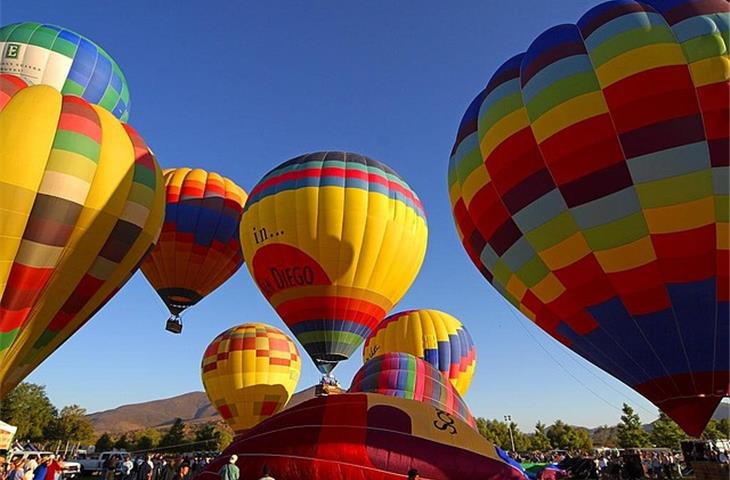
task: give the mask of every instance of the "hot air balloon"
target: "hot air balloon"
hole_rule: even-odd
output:
[[[229,329],[217,336],[205,351],[201,366],[203,383],[209,399],[220,414],[236,433],[242,433],[281,410],[287,403],[297,385],[301,369],[301,361],[297,348],[291,339],[277,328],[259,323],[247,323]]]
[[[721,398],[728,394],[730,347],[728,253],[729,75],[728,45],[729,3],[719,0],[623,0],[604,3],[587,12],[575,25],[559,25],[538,36],[526,51],[503,63],[470,106],[461,123],[449,166],[449,187],[455,220],[464,248],[484,276],[516,308],[573,351],[629,385],[658,406],[691,435],[699,436]]]
[[[132,274],[159,234],[164,208],[164,195],[162,174],[154,157],[137,133],[130,126],[122,124],[107,111],[76,96],[64,95],[46,85],[27,86],[19,77],[0,75],[0,224],[0,398],[6,394],[98,311]]]
[[[128,119],[130,102],[128,86],[124,75],[115,61],[100,47],[88,39],[72,31],[59,26],[29,22],[6,25],[0,28],[0,72],[19,76],[29,84],[43,84],[52,86],[66,95],[75,95],[84,98],[87,102],[101,106],[123,121]]]
[[[429,363],[408,353],[395,352],[376,356],[367,362],[355,373],[349,392],[376,393],[389,396],[415,400],[431,404],[435,407],[450,414],[475,428],[475,421],[471,413],[463,400],[452,384],[436,369]]]
[[[494,446],[467,424],[443,411],[421,402],[375,394],[351,393],[312,399],[282,412],[235,439],[231,445],[199,475],[200,480],[216,480],[220,469],[234,453],[243,478],[257,478],[266,464],[277,480],[324,479],[331,480],[403,480],[409,469],[416,468],[424,479],[524,480],[521,469],[511,465],[499,455]]]
[[[462,396],[469,388],[476,364],[476,349],[468,330],[453,316],[437,310],[422,309],[405,311],[390,315],[377,327],[365,341],[363,353],[363,363],[378,355],[394,352],[405,352],[424,360],[440,371],[453,385]]]
[[[180,315],[184,310],[194,305],[222,284],[239,269],[243,261],[239,237],[239,225],[244,204],[247,197],[245,191],[228,178],[199,169],[179,168],[164,170],[167,201],[165,219],[159,241],[142,265],[141,270],[162,299],[172,315],[167,324],[167,330],[180,334],[182,327]]]
[[[248,268],[260,289],[324,374],[330,372],[338,362],[348,358],[406,292],[418,273],[425,254],[427,231],[425,215],[419,199],[401,177],[382,163],[357,154],[340,152],[321,152],[299,156],[282,164],[267,174],[253,189],[245,207],[241,225],[241,241]]]

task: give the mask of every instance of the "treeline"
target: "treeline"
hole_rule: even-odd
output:
[[[17,427],[15,439],[21,442],[29,441],[43,449],[55,443],[61,448],[68,447],[73,450],[77,447],[95,444],[98,452],[114,449],[122,449],[130,452],[158,450],[174,453],[181,452],[209,450],[221,450],[232,441],[232,431],[224,424],[214,425],[206,424],[193,427],[187,426],[179,418],[167,432],[150,428],[139,432],[131,432],[113,436],[106,432],[97,438],[94,428],[87,416],[86,410],[77,405],[66,406],[59,410],[48,399],[44,386],[28,383],[21,383],[6,396],[0,404],[0,420]]]
[[[513,439],[515,450],[520,452],[537,451],[547,451],[553,449],[561,449],[573,451],[589,450],[594,447],[625,448],[659,447],[670,448],[678,448],[680,441],[689,438],[676,423],[660,411],[658,419],[651,424],[651,432],[646,431],[638,414],[628,405],[624,403],[620,422],[613,426],[604,425],[591,431],[582,427],[571,426],[559,419],[547,427],[543,422],[537,422],[534,433],[522,433],[514,422],[508,423],[494,419],[490,420],[479,417],[475,420],[480,434],[503,449],[511,451]],[[702,435],[703,439],[713,440],[730,438],[730,424],[726,418],[721,420],[711,420]],[[510,426],[512,431],[512,438],[510,438]]]
[[[221,451],[230,444],[233,438],[231,431],[224,425],[203,424],[195,427],[188,426],[178,417],[169,430],[164,432],[151,428],[137,432],[130,432],[115,436],[105,432],[96,440],[95,451],[100,452],[116,449],[132,452],[146,452],[150,451],[170,453],[183,453],[197,451]]]
[[[94,428],[86,416],[86,410],[78,405],[72,405],[66,406],[59,410],[51,403],[46,394],[44,386],[28,383],[21,383],[6,396],[0,403],[0,419],[18,428],[14,438],[21,440],[26,440],[38,443],[61,441],[77,444],[87,444],[94,441],[95,436]]]

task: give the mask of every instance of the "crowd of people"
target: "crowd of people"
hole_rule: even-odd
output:
[[[0,457],[0,479],[5,480],[62,480],[63,468],[63,458],[51,454],[38,457],[39,458],[31,457],[27,458],[19,457],[7,462],[5,457]]]
[[[130,454],[121,453],[110,456],[103,465],[102,472],[102,480],[187,480],[191,479],[203,470],[212,460],[208,457],[195,457],[174,455],[150,454],[133,458]]]

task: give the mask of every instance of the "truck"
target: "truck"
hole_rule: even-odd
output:
[[[8,456],[11,462],[18,460],[22,460],[24,462],[28,460],[33,460],[40,464],[41,459],[53,455],[53,452],[47,451],[23,450],[13,450]],[[77,476],[81,473],[81,466],[78,462],[64,460],[63,465],[63,475],[64,479],[71,479]]]
[[[82,474],[90,474],[101,473],[105,462],[113,455],[117,455],[121,458],[125,457],[129,453],[123,450],[114,450],[98,453],[80,453],[74,460],[80,464]]]

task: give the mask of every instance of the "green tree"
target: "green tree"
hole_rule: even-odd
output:
[[[178,451],[177,446],[186,443],[185,426],[181,418],[176,418],[175,422],[167,433],[162,438],[159,444],[159,447],[174,447],[169,451]]]
[[[728,425],[728,419],[723,419],[719,420],[711,419],[707,425],[701,436],[702,439],[709,440],[727,439],[730,438],[730,429]]]
[[[624,403],[622,408],[623,414],[621,417],[621,423],[619,423],[617,432],[618,444],[620,448],[639,448],[651,446],[649,436],[644,430],[640,418],[629,405]]]
[[[679,426],[670,418],[665,413],[660,411],[659,413],[659,417],[653,424],[653,429],[650,436],[651,441],[656,447],[675,448],[679,448],[680,441],[686,438],[686,436]]]
[[[123,434],[114,442],[113,449],[128,451],[132,449],[132,443],[127,435],[128,434]]]
[[[530,436],[530,450],[545,451],[550,450],[551,444],[549,439],[546,434],[546,426],[541,422],[539,420],[535,426],[535,433]]]
[[[231,430],[227,426],[219,429],[221,436],[220,434],[219,446],[219,450],[223,450],[229,446],[232,443],[234,436]]]
[[[90,421],[86,416],[86,410],[77,405],[71,405],[63,408],[59,414],[50,422],[46,429],[46,438],[54,440],[59,440],[75,442],[87,443],[92,441],[94,437],[94,429]]]
[[[216,428],[214,424],[205,424],[198,428],[195,433],[195,440],[196,444],[194,448],[204,450],[219,450],[221,441],[221,431]]]
[[[133,451],[145,451],[150,450],[155,448],[159,445],[161,438],[160,432],[154,429],[150,428],[143,431],[137,433],[134,440],[133,445]]]
[[[571,450],[586,450],[592,448],[592,444],[588,430],[584,428],[579,428],[571,426],[561,420],[557,420],[554,424],[547,428],[546,432],[546,436],[549,440],[552,447],[555,448]]]
[[[480,417],[476,419],[477,429],[482,436],[491,442],[506,450],[511,450],[511,445],[507,423],[496,420],[488,420]]]
[[[593,431],[592,437],[592,441],[594,445],[603,447],[612,448],[616,448],[618,445],[617,430],[616,426],[609,427],[608,425],[604,425],[597,428]]]
[[[26,440],[37,441],[43,439],[45,430],[56,415],[56,410],[46,395],[44,386],[28,383],[21,383],[6,395],[0,403],[0,419],[18,428],[15,437],[19,440]]]
[[[102,452],[110,450],[113,448],[113,442],[109,434],[105,432],[98,438],[95,444],[95,452]]]

